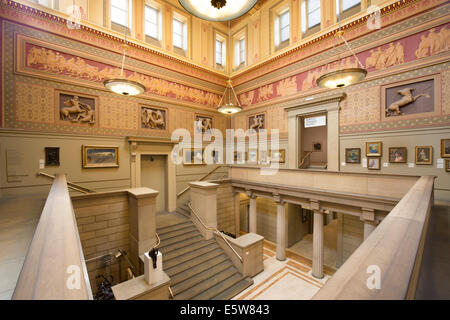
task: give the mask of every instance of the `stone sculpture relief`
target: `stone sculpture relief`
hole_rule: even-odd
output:
[[[254,96],[255,91],[253,90],[247,93],[244,93],[239,96],[239,99],[242,106],[247,106],[251,104],[252,104]]]
[[[430,94],[426,93],[417,95],[418,96],[413,96],[412,93],[415,89],[413,88],[406,88],[401,90],[397,91],[398,94],[402,96],[402,98],[398,100],[393,102],[385,111],[386,113],[386,117],[393,115],[395,116],[404,114],[402,113],[400,109],[405,106],[411,103],[414,103],[418,98],[423,97],[430,98]]]
[[[430,29],[428,36],[422,35],[421,37],[421,41],[418,48],[415,52],[415,56],[420,59],[425,57],[430,56],[446,51],[450,49],[450,31],[445,25],[437,34],[435,28]]]
[[[62,102],[67,107],[60,107],[60,119],[62,120],[81,123],[85,123],[94,124],[95,122],[95,112],[94,108],[89,105],[88,103],[84,103],[80,101],[78,96],[74,96]],[[93,101],[95,99],[88,99]],[[62,95],[63,97],[68,95]]]
[[[384,51],[380,46],[379,48],[370,50],[370,56],[365,60],[366,68],[368,69],[373,67],[378,70],[382,69],[399,64],[404,63],[404,48],[398,41],[395,45],[392,41]]]
[[[255,116],[250,116],[248,119],[249,125],[249,129],[252,129],[258,132],[259,130],[264,129],[265,129],[265,114],[263,113],[264,114],[253,115]]]
[[[261,102],[267,100],[271,98],[273,94],[273,84],[270,84],[259,88],[258,102]]]
[[[281,96],[285,96],[293,94],[297,92],[297,87],[296,76],[294,76],[281,80],[277,87],[277,93]]]
[[[163,130],[167,129],[166,128],[166,111],[161,109],[142,107],[141,112],[141,127],[144,128]]]
[[[212,118],[208,117],[200,116],[196,116],[196,127],[199,133],[200,132],[205,133],[212,129]]]
[[[81,57],[71,57],[69,58],[58,52],[44,48],[32,47],[28,52],[26,56],[26,67],[35,67],[48,72],[63,74],[73,77],[99,82],[103,82],[104,80],[119,77],[121,72],[120,68],[107,66],[103,68],[91,64]],[[210,106],[216,106],[219,102],[220,96],[216,94],[178,84],[161,79],[144,75],[136,72],[131,73],[125,72],[125,78],[142,83],[152,93],[164,96],[173,96],[179,100],[188,100],[197,103]]]

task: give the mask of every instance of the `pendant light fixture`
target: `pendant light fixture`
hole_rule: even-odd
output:
[[[117,94],[125,96],[131,96],[141,94],[145,92],[145,86],[140,83],[139,82],[127,79],[124,73],[124,68],[126,53],[126,51],[128,48],[126,37],[126,33],[128,29],[128,22],[127,27],[124,32],[124,44],[122,44],[123,52],[120,77],[116,78],[110,79],[104,81],[104,86],[109,90]]]
[[[231,75],[231,62],[230,55],[228,54],[231,50],[231,32],[230,21],[228,21],[229,37],[228,36],[229,47],[227,52],[228,58],[228,63],[227,67],[229,68],[229,78],[227,82],[227,85],[223,94],[219,102],[217,110],[222,113],[227,114],[233,114],[241,111],[242,108],[236,94],[232,84]],[[233,104],[233,95],[237,103],[238,104]]]
[[[227,21],[235,19],[243,15],[249,11],[257,2],[257,0],[179,0],[179,2],[186,11],[197,17],[205,20],[214,21]]]
[[[354,84],[363,80],[367,74],[367,72],[356,55],[351,49],[349,45],[343,35],[344,34],[339,24],[339,29],[336,34],[335,37],[343,40],[349,52],[353,55],[357,62],[360,68],[349,68],[341,69],[327,73],[323,75],[317,79],[317,85],[323,88],[327,88],[332,89],[345,87]]]

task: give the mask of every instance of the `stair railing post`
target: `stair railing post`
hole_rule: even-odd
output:
[[[191,205],[199,217],[204,223],[207,226],[214,229],[217,229],[217,189],[219,186],[218,184],[202,181],[190,182],[190,191]],[[209,239],[213,238],[214,234],[213,230],[205,228],[201,222],[194,216],[196,215],[191,215],[191,219],[201,232],[205,239]]]

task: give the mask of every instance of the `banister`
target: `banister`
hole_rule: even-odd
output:
[[[420,269],[424,243],[431,209],[433,201],[434,176],[422,176],[379,225],[348,259],[325,285],[312,299],[356,299],[360,300],[371,299],[414,299]]]
[[[199,179],[196,181],[201,181],[210,175],[210,174],[214,173],[217,169],[223,167],[220,165],[214,168],[206,174],[204,175]],[[177,198],[181,196],[183,194],[190,189],[190,186],[187,186],[186,188],[181,191],[181,192],[177,194]]]
[[[221,232],[216,228],[208,226],[207,226],[192,207],[190,202],[189,200],[188,205],[191,210],[191,211],[197,219],[203,226],[206,229],[214,231],[217,234],[221,236],[221,237],[234,253],[238,258],[241,261],[239,262],[243,262],[242,258],[232,246],[229,242],[224,236],[222,232]]]
[[[12,299],[21,299],[78,300],[93,299],[76,221],[68,189],[65,175],[59,174],[55,178],[48,196],[25,259]]]
[[[307,151],[305,156],[303,158],[299,165],[299,168],[302,168],[307,158],[309,158],[313,152],[314,151]]]
[[[96,192],[92,190],[76,184],[66,181],[67,185],[67,187],[78,192],[86,194],[90,193],[94,193]],[[42,172],[38,172],[38,175],[40,175],[48,178],[55,179],[55,176]]]

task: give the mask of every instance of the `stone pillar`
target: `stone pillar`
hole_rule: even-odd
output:
[[[286,213],[284,203],[279,197],[274,197],[274,201],[276,202],[277,206],[277,213],[276,236],[277,238],[276,257],[278,260],[283,261],[286,259],[286,255],[285,251],[286,247],[287,232],[286,217]]]
[[[240,194],[241,193],[237,192],[235,193],[234,194],[234,203],[235,221],[235,232],[236,238],[240,236]]]
[[[129,233],[130,259],[137,269],[140,265],[140,261],[139,257],[152,248],[156,243],[156,198],[159,192],[145,187],[128,189],[129,215]]]
[[[362,208],[362,212],[361,219],[364,223],[364,240],[366,240],[369,236],[376,226],[374,209]]]
[[[311,209],[314,213],[313,245],[312,273],[313,276],[320,279],[324,277],[323,271],[324,249],[324,229],[323,223],[324,221],[323,212],[324,211],[320,210],[319,202],[311,201]]]
[[[210,183],[205,181],[199,181],[188,183],[191,187],[190,191],[191,205],[195,212],[204,224],[208,227],[217,228],[217,189],[219,185],[214,183]],[[213,238],[215,231],[206,229],[193,213],[190,215],[193,222],[198,228],[206,240]]]
[[[251,195],[250,198],[249,218],[249,232],[252,233],[257,233],[257,220],[256,201],[256,197],[253,195]]]

